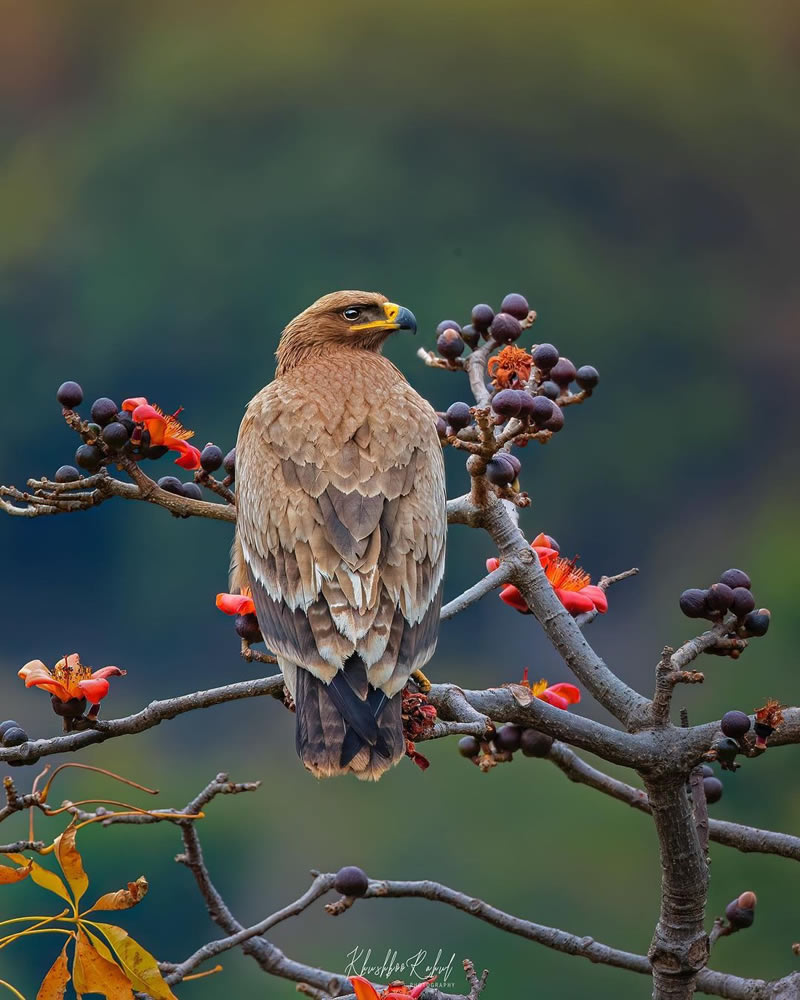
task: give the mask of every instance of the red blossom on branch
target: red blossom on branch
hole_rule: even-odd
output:
[[[409,987],[399,982],[392,983],[382,992],[378,993],[374,986],[366,979],[360,976],[352,976],[349,980],[353,986],[357,1000],[406,1000],[418,998],[428,986],[435,982],[436,976],[431,977],[423,982],[413,987]]]
[[[85,697],[90,704],[97,705],[109,693],[109,682],[107,678],[111,676],[124,676],[126,672],[116,666],[109,666],[93,671],[91,667],[81,664],[78,653],[73,653],[59,660],[52,671],[40,660],[31,660],[18,671],[18,676],[24,680],[26,687],[40,687],[64,703]]]
[[[179,457],[174,463],[188,470],[195,470],[201,468],[200,458],[201,452],[186,441],[194,435],[194,431],[184,428],[177,418],[181,408],[171,415],[165,414],[158,406],[149,403],[145,397],[132,397],[123,401],[122,410],[130,413],[134,422],[143,426],[149,434],[151,446],[162,446],[179,453]]]
[[[219,610],[228,615],[234,616],[238,615],[255,614],[255,605],[249,593],[238,594],[226,593],[219,593],[216,597],[216,605]]]

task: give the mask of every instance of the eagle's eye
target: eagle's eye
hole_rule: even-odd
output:
[[[350,321],[354,321],[359,317],[361,313],[361,309],[354,307],[349,307],[344,310],[342,315],[346,320]]]

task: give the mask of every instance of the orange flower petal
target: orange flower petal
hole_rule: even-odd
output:
[[[522,595],[516,586],[512,585],[508,585],[500,591],[499,596],[501,600],[522,613],[530,613],[526,603]]]
[[[558,551],[552,548],[544,546],[533,545],[531,546],[536,553],[543,568],[546,569],[559,555]]]
[[[229,615],[255,614],[255,606],[251,597],[244,595],[238,595],[226,593],[221,593],[216,596],[216,605],[218,609]]]
[[[110,686],[108,680],[100,678],[89,679],[80,681],[77,686],[80,690],[81,694],[86,697],[91,704],[98,704],[108,693]]]
[[[594,585],[586,585],[580,592],[588,597],[593,601],[595,609],[600,613],[606,613],[608,609],[608,603],[606,593],[601,587]]]
[[[107,666],[93,672],[91,676],[92,679],[104,679],[111,676],[126,676],[126,671],[116,666]]]
[[[565,699],[570,704],[575,704],[580,702],[581,698],[580,690],[573,684],[565,682],[561,682],[550,686],[548,690]]]
[[[563,710],[567,709],[569,705],[567,699],[555,693],[550,688],[535,696],[539,699],[542,700],[556,708]]]
[[[595,609],[595,605],[592,599],[581,591],[579,592],[560,589],[556,589],[556,593],[564,606],[569,613],[575,615],[587,612],[591,612]]]
[[[349,979],[353,986],[355,995],[358,1000],[378,1000],[378,993],[368,980],[360,976],[354,976]]]
[[[492,572],[498,568],[500,564],[500,560],[496,557],[491,557],[486,559],[486,568],[488,572]]]
[[[131,413],[138,407],[148,405],[148,400],[144,397],[132,397],[124,400],[122,404],[122,410]]]
[[[180,457],[175,460],[175,464],[185,469],[194,471],[201,467],[200,457],[201,453],[197,448],[181,440],[169,438],[165,438],[164,443],[172,450],[180,452]]]

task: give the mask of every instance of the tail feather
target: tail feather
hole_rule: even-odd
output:
[[[358,657],[351,657],[343,671],[328,685],[303,668],[297,669],[294,695],[296,707],[296,745],[298,754],[306,767],[319,778],[352,772],[361,779],[376,780],[404,755],[405,747],[402,720],[402,694],[389,698],[382,692],[368,685],[363,689],[359,683],[351,685],[348,672],[353,675],[352,680],[360,681],[360,672],[366,673]],[[359,697],[358,689],[364,690],[365,697]]]

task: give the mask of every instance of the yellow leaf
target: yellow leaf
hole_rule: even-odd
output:
[[[67,961],[67,948],[73,938],[68,938],[60,954],[44,979],[37,994],[36,1000],[63,1000],[66,986],[70,979]]]
[[[155,1000],[177,1000],[161,975],[155,958],[128,935],[127,931],[117,926],[103,923],[96,923],[92,925],[99,929],[109,942],[116,956],[134,988],[147,993]]]
[[[70,825],[54,842],[56,857],[66,879],[75,897],[76,906],[88,887],[89,881],[83,867],[81,857],[75,844],[76,828]]]
[[[12,868],[8,866],[0,866],[0,884],[10,884],[18,882],[30,875],[33,863],[23,857],[24,867]]]
[[[18,863],[31,865],[30,877],[34,883],[64,899],[67,903],[73,903],[66,887],[60,877],[55,873],[43,867],[31,859],[26,858],[20,854],[9,854],[8,857]]]
[[[79,928],[77,935],[75,956],[73,964],[73,983],[76,994],[80,997],[83,993],[100,994],[111,1000],[134,1000],[130,982],[118,965],[102,956],[93,946],[83,931]]]
[[[148,882],[144,876],[140,876],[135,882],[129,882],[127,889],[122,889],[115,892],[107,893],[100,897],[90,910],[85,912],[91,912],[99,910],[121,910],[133,907],[138,904],[147,892],[148,888]]]

